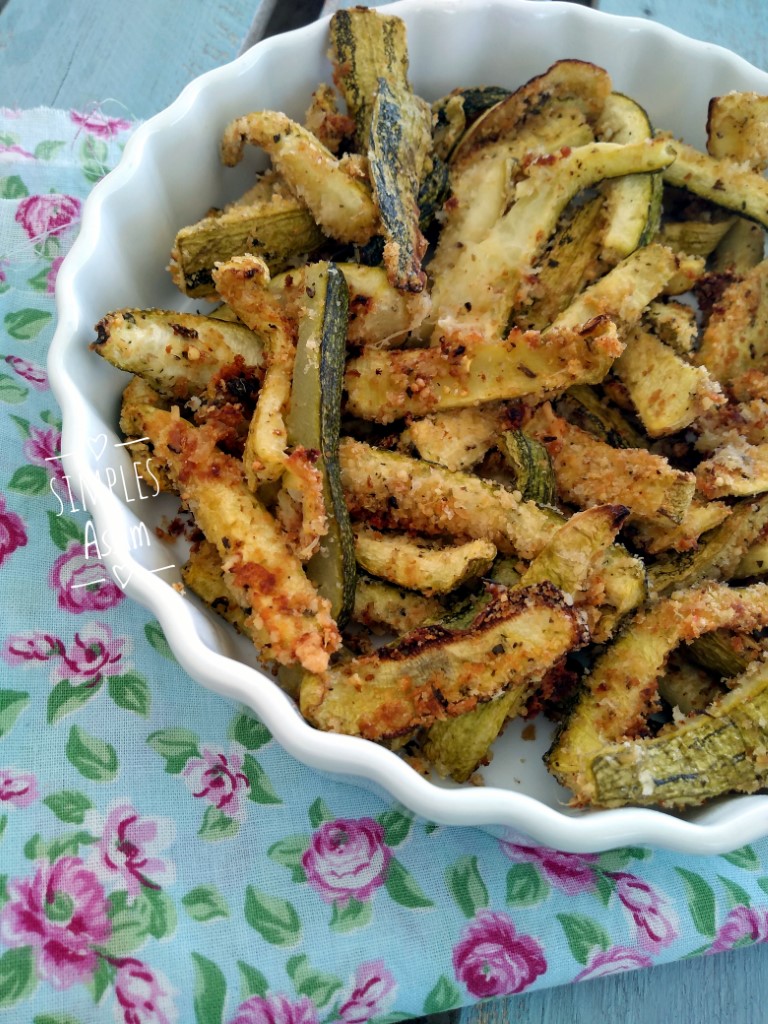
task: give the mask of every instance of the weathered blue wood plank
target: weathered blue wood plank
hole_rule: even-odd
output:
[[[0,17],[0,105],[23,108],[41,105],[81,109],[104,103],[109,113],[143,119],[166,107],[192,78],[235,57],[254,20],[263,29],[276,0],[139,0],[126,4],[97,0],[9,0]]]

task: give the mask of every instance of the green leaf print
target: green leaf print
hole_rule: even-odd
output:
[[[308,812],[310,823],[313,829],[319,828],[325,822],[333,821],[335,816],[322,799],[318,797],[309,807]]]
[[[176,926],[176,914],[172,899],[160,891],[143,889],[132,902],[128,902],[128,893],[123,890],[113,893],[109,897],[109,916],[113,928],[107,943],[101,948],[106,955],[114,957],[121,957],[133,952],[145,943],[150,936],[159,939],[172,934]]]
[[[47,724],[54,724],[67,715],[77,711],[95,696],[97,695],[102,685],[101,681],[85,683],[78,686],[71,685],[68,679],[64,679],[55,685],[49,695],[47,703]]]
[[[200,885],[189,891],[186,895],[182,897],[181,902],[190,918],[198,922],[205,923],[218,918],[225,918],[229,916],[229,909],[224,898],[214,885]]]
[[[242,961],[237,961],[237,965],[240,978],[240,1002],[244,1001],[251,996],[256,995],[266,997],[269,987],[268,979],[257,969]]]
[[[271,734],[265,725],[247,713],[240,713],[235,718],[230,726],[229,735],[231,739],[241,744],[246,750],[253,751],[260,748],[269,742],[272,738]]]
[[[6,903],[9,898],[7,890],[7,875],[0,875],[0,907]]]
[[[40,333],[53,319],[53,314],[45,310],[27,307],[7,313],[4,318],[4,323],[8,334],[16,340],[29,341],[37,337]]]
[[[76,725],[71,728],[66,747],[66,755],[71,764],[85,777],[93,781],[104,782],[112,781],[118,775],[119,765],[117,755],[113,747],[105,741],[89,734]]]
[[[8,485],[9,490],[32,496],[39,496],[49,490],[49,476],[46,470],[40,466],[26,465],[20,467],[14,472]]]
[[[145,679],[136,672],[130,672],[124,674],[109,677],[107,682],[109,696],[120,708],[131,711],[143,717],[149,717],[151,705],[151,695],[149,686]]]
[[[0,177],[0,199],[18,199],[27,197],[29,194],[28,190],[20,176],[15,175]]]
[[[192,957],[194,965],[195,983],[193,1001],[195,1016],[197,1024],[222,1024],[226,992],[226,979],[220,968],[214,963],[203,955],[192,952]]]
[[[48,282],[50,271],[50,267],[46,266],[27,281],[28,284],[32,290],[44,293],[48,292]]]
[[[583,965],[587,964],[591,951],[596,947],[604,951],[611,945],[610,937],[604,928],[595,920],[584,915],[570,914],[557,914],[556,916],[562,927],[574,959]]]
[[[751,903],[750,896],[741,886],[724,876],[719,875],[717,876],[728,896],[728,901],[731,908],[735,906],[744,906],[749,907]]]
[[[741,848],[722,855],[723,859],[736,866],[743,869],[753,871],[759,871],[761,867],[761,862],[755,851],[751,846],[748,845]]]
[[[283,947],[296,945],[301,939],[302,932],[301,921],[294,907],[288,902],[259,890],[250,884],[246,889],[244,912],[247,923],[258,932],[270,944]]]
[[[507,874],[506,885],[506,900],[508,905],[521,907],[532,906],[546,899],[550,891],[550,886],[533,864],[527,863],[520,863],[511,867]]]
[[[450,893],[464,915],[468,918],[473,918],[478,910],[488,907],[489,903],[488,891],[479,872],[476,855],[468,855],[461,858],[446,870],[446,880]]]
[[[0,838],[1,840],[6,830],[8,819],[8,814],[0,815]]]
[[[25,439],[30,437],[31,433],[30,421],[10,413],[9,419],[14,422],[21,437]]]
[[[459,1006],[461,999],[461,992],[454,983],[442,974],[425,999],[423,1010],[424,1015],[446,1012]]]
[[[44,140],[37,144],[34,151],[34,156],[40,160],[50,160],[67,144],[63,141],[55,140]]]
[[[0,690],[0,739],[8,734],[14,725],[19,716],[29,703],[30,698],[28,693],[9,689],[10,690]]]
[[[19,404],[25,401],[29,393],[29,389],[21,384],[14,378],[6,374],[0,373],[0,401],[9,404]]]
[[[248,779],[250,784],[248,794],[249,800],[261,804],[282,804],[282,800],[275,791],[267,774],[259,763],[250,754],[246,754],[243,759],[242,771]]]
[[[77,856],[82,845],[88,845],[98,841],[98,837],[93,835],[86,831],[77,831],[66,833],[61,833],[48,843],[37,833],[28,839],[24,847],[24,855],[31,860],[46,858],[52,863],[62,856]]]
[[[116,972],[116,968],[103,958],[100,957],[92,978],[86,984],[91,993],[95,1003],[99,1002],[109,987],[113,982]]]
[[[352,898],[343,904],[334,902],[331,919],[329,925],[332,931],[342,934],[366,927],[372,919],[372,907],[370,902],[359,901]]]
[[[32,947],[27,946],[7,950],[0,958],[0,1009],[5,1009],[14,1005],[31,994],[36,985],[36,978],[34,968],[34,955]]]
[[[716,935],[716,902],[714,893],[710,885],[700,875],[676,866],[675,871],[682,877],[686,889],[688,900],[688,907],[694,927],[703,935],[710,937]]]
[[[166,728],[148,735],[147,744],[166,761],[166,772],[172,774],[179,774],[184,768],[190,758],[200,756],[198,737],[189,730],[179,727]]]
[[[267,851],[267,855],[275,862],[288,869],[291,873],[291,880],[295,883],[302,883],[306,881],[306,874],[302,864],[302,858],[312,841],[308,835],[293,835],[284,838],[271,845]]]
[[[60,1013],[50,1014],[46,1014],[37,1015],[33,1019],[33,1024],[82,1024],[78,1019],[68,1014],[58,1014]]]
[[[75,824],[83,824],[86,812],[94,807],[89,798],[83,794],[72,790],[63,790],[45,797],[42,802],[63,822]]]
[[[76,521],[64,515],[48,510],[49,533],[52,541],[59,550],[65,551],[72,540],[84,543],[84,531]]]
[[[385,884],[386,890],[391,898],[400,905],[410,908],[425,908],[434,906],[433,901],[428,898],[414,878],[399,861],[392,857],[389,864]]]
[[[298,995],[307,996],[318,1007],[322,1007],[328,1004],[336,992],[344,986],[341,979],[333,975],[324,973],[312,967],[306,954],[300,954],[289,959],[286,964],[286,972],[293,982],[295,990]]]
[[[159,622],[153,620],[145,624],[144,629],[144,633],[147,640],[156,652],[168,660],[175,662],[176,660]]]
[[[411,833],[414,817],[412,813],[396,809],[391,809],[378,816],[377,820],[384,830],[386,844],[391,847],[399,845],[405,841]]]
[[[230,817],[213,805],[209,805],[206,809],[198,834],[204,840],[214,842],[234,837],[239,832],[240,824],[238,820]]]

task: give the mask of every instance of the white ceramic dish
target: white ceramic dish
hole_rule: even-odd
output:
[[[253,109],[274,107],[300,119],[316,82],[328,78],[327,20],[262,42],[234,62],[194,80],[170,107],[140,127],[130,141],[119,167],[95,188],[85,207],[80,235],[59,274],[57,292],[59,319],[50,357],[51,376],[64,416],[63,445],[68,475],[89,500],[107,566],[128,594],[156,614],[180,663],[201,684],[252,707],[291,755],[312,766],[385,791],[422,816],[444,823],[513,829],[547,845],[574,852],[598,851],[626,844],[649,844],[696,853],[722,853],[768,833],[768,796],[734,797],[681,816],[645,808],[580,813],[566,808],[567,795],[545,771],[540,758],[549,742],[545,723],[537,724],[538,740],[525,742],[510,728],[499,743],[482,789],[425,780],[394,754],[360,739],[316,732],[306,724],[291,701],[258,669],[252,650],[194,599],[171,588],[184,554],[157,541],[153,527],[177,508],[162,497],[140,500],[132,480],[131,458],[117,434],[119,396],[126,378],[88,351],[94,324],[106,311],[127,305],[199,309],[175,290],[165,268],[176,229],[197,219],[207,207],[235,196],[245,188],[253,161],[231,171],[219,165],[218,140],[227,121]],[[574,4],[520,0],[404,0],[387,8],[407,21],[412,79],[418,92],[431,100],[460,85],[499,84],[514,88],[559,59],[574,56],[607,67],[617,87],[644,104],[656,124],[703,146],[708,98],[732,90],[768,91],[768,76],[729,52],[641,20],[601,14]]]

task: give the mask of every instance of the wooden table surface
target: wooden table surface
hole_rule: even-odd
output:
[[[41,105],[83,109],[99,105],[107,114],[144,119],[166,106],[192,78],[237,56],[241,49],[268,32],[278,31],[315,16],[323,7],[322,0],[200,0],[132,0],[131,5],[101,0],[0,0],[0,106],[25,109]],[[565,1024],[655,1024],[663,1019],[678,1024],[764,1024],[768,1019],[768,946],[762,945],[590,982],[492,1001],[460,1014],[460,1024]],[[768,0],[596,0],[591,5],[609,13],[650,18],[694,37],[727,46],[761,68],[768,68]]]

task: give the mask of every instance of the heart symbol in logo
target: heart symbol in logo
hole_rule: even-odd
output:
[[[103,433],[89,439],[89,445],[90,449],[97,461],[101,458],[107,445],[107,435]]]
[[[113,567],[113,573],[121,588],[124,591],[132,575],[132,570],[130,567],[126,568],[117,565]]]

